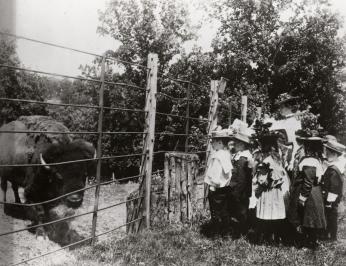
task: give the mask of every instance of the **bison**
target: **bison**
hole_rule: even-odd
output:
[[[23,187],[24,191],[25,203],[37,203],[49,200],[74,191],[79,190],[84,188],[86,184],[86,177],[92,175],[95,169],[91,160],[84,162],[79,162],[66,164],[48,165],[52,164],[85,159],[93,159],[96,154],[95,149],[92,144],[84,140],[72,140],[68,130],[65,126],[49,117],[43,116],[24,116],[1,127],[0,131],[34,131],[31,133],[0,133],[0,167],[1,187],[4,192],[4,202],[6,199],[7,181],[11,182],[15,197],[15,201],[19,203],[18,187]],[[31,207],[14,206],[6,204],[4,209],[7,214],[21,218],[33,220],[33,224],[39,224],[50,220],[49,213],[52,208],[60,204],[66,205],[68,207],[77,208],[82,204],[84,191],[80,191],[72,194],[60,200]],[[43,166],[21,167],[1,167],[1,165],[12,165],[15,164],[39,164]],[[42,133],[45,131],[55,131],[64,132],[67,134]],[[41,227],[35,233],[44,234],[44,231]]]

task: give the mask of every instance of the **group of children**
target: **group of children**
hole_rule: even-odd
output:
[[[314,248],[318,245],[318,239],[323,239],[335,241],[337,237],[337,228],[338,206],[342,198],[343,176],[345,169],[345,155],[346,147],[338,142],[336,138],[330,135],[321,137],[317,131],[306,128],[295,131],[295,147],[290,143],[286,131],[275,129],[271,123],[266,123],[262,120],[257,120],[250,128],[241,121],[237,120],[229,129],[222,129],[218,128],[211,134],[211,143],[213,150],[210,156],[204,182],[208,185],[208,198],[211,216],[211,221],[202,227],[202,232],[208,236],[219,235],[223,236],[230,235],[234,237],[247,236],[256,243],[269,242],[293,244]]]

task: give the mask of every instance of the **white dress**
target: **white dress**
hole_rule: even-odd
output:
[[[269,163],[272,170],[272,180],[281,180],[282,184],[280,188],[272,188],[267,191],[263,191],[258,199],[256,206],[256,217],[263,220],[272,220],[285,219],[286,217],[285,199],[289,190],[289,180],[286,171],[275,161],[270,157],[268,157],[263,160],[264,163]]]

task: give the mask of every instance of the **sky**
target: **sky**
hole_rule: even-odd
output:
[[[91,52],[97,54],[101,54],[108,49],[114,49],[118,46],[115,40],[108,37],[102,37],[96,31],[99,25],[98,16],[98,10],[105,11],[106,3],[111,0],[0,0],[0,4],[7,1],[15,1],[16,5],[15,20],[15,26],[12,31],[19,35],[34,39],[57,44]],[[22,40],[17,40],[17,53],[23,65],[31,69],[39,70],[69,75],[76,75],[80,74],[79,65],[89,64],[94,58],[91,56],[82,54],[45,46]],[[212,25],[205,25],[200,32],[200,36],[198,43],[206,50],[210,49],[210,44],[215,32],[216,27]],[[346,0],[331,0],[332,4],[332,9],[339,11],[342,16],[346,17]],[[3,24],[0,24],[0,30],[4,30]],[[196,1],[207,1],[205,0],[193,0]],[[344,24],[346,29],[346,18]],[[187,48],[192,46],[191,43]]]

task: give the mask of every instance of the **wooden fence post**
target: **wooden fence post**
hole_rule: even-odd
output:
[[[260,119],[262,116],[262,107],[256,107],[256,118]]]
[[[142,198],[135,202],[130,219],[127,221],[128,223],[145,216],[145,224],[147,228],[150,228],[150,218],[151,196],[152,162],[153,164],[153,153],[155,137],[156,102],[157,92],[157,78],[158,56],[157,54],[150,53],[148,56],[148,61],[147,65],[149,70],[147,78],[147,86],[145,110],[146,112],[143,140],[143,154],[140,170],[140,174],[144,176],[140,179],[139,196],[144,196],[144,205]],[[133,223],[129,224],[128,231],[132,233],[136,233],[142,229],[142,219],[141,219]]]
[[[247,116],[247,96],[242,96],[241,99],[241,120],[244,122],[246,122]]]
[[[148,68],[150,69],[148,86],[149,91],[149,95],[150,101],[149,99],[148,114],[148,119],[149,127],[148,125],[147,148],[147,159],[145,163],[145,167],[146,189],[145,199],[146,199],[145,203],[146,211],[146,227],[150,229],[150,224],[151,190],[152,171],[153,157],[153,153],[155,137],[155,130],[156,110],[157,84],[158,58],[157,54],[150,53],[148,57]]]
[[[217,114],[219,102],[219,95],[224,93],[225,87],[226,89],[227,79],[223,78],[222,77],[219,81],[217,80],[211,80],[210,102],[210,105],[208,117],[208,138],[207,142],[206,163],[206,167],[207,167],[212,149],[211,144],[211,139],[209,138],[211,135],[211,131],[214,130],[217,125],[218,121],[218,114]],[[206,184],[204,187],[204,196],[203,203],[205,209],[206,205],[206,204],[208,192],[208,187]]]
[[[217,125],[218,119],[217,114],[217,110],[219,102],[218,87],[218,81],[216,80],[211,80],[211,85],[210,83],[211,88],[210,93],[210,104],[208,118],[208,131],[207,129],[208,135],[207,143],[206,160],[206,167],[207,167],[212,149],[211,144],[210,138],[211,132]],[[204,208],[206,207],[208,191],[208,185],[205,184],[204,189],[204,195],[203,204]]]
[[[186,123],[185,132],[186,136],[185,141],[185,152],[188,152],[188,138],[190,123],[190,118],[189,120],[190,114],[190,95],[191,85],[192,84],[188,83],[187,92],[187,100],[186,117]]]
[[[102,153],[102,139],[103,121],[104,99],[104,91],[105,69],[105,57],[102,58],[101,69],[101,78],[100,76],[101,85],[99,95],[99,105],[100,109],[99,110],[98,127],[98,131],[97,154],[97,165],[96,180],[97,184],[95,192],[94,210],[93,214],[92,227],[92,245],[96,244],[96,240],[95,238],[97,222],[98,206],[100,189],[101,165],[102,159],[101,161]]]

